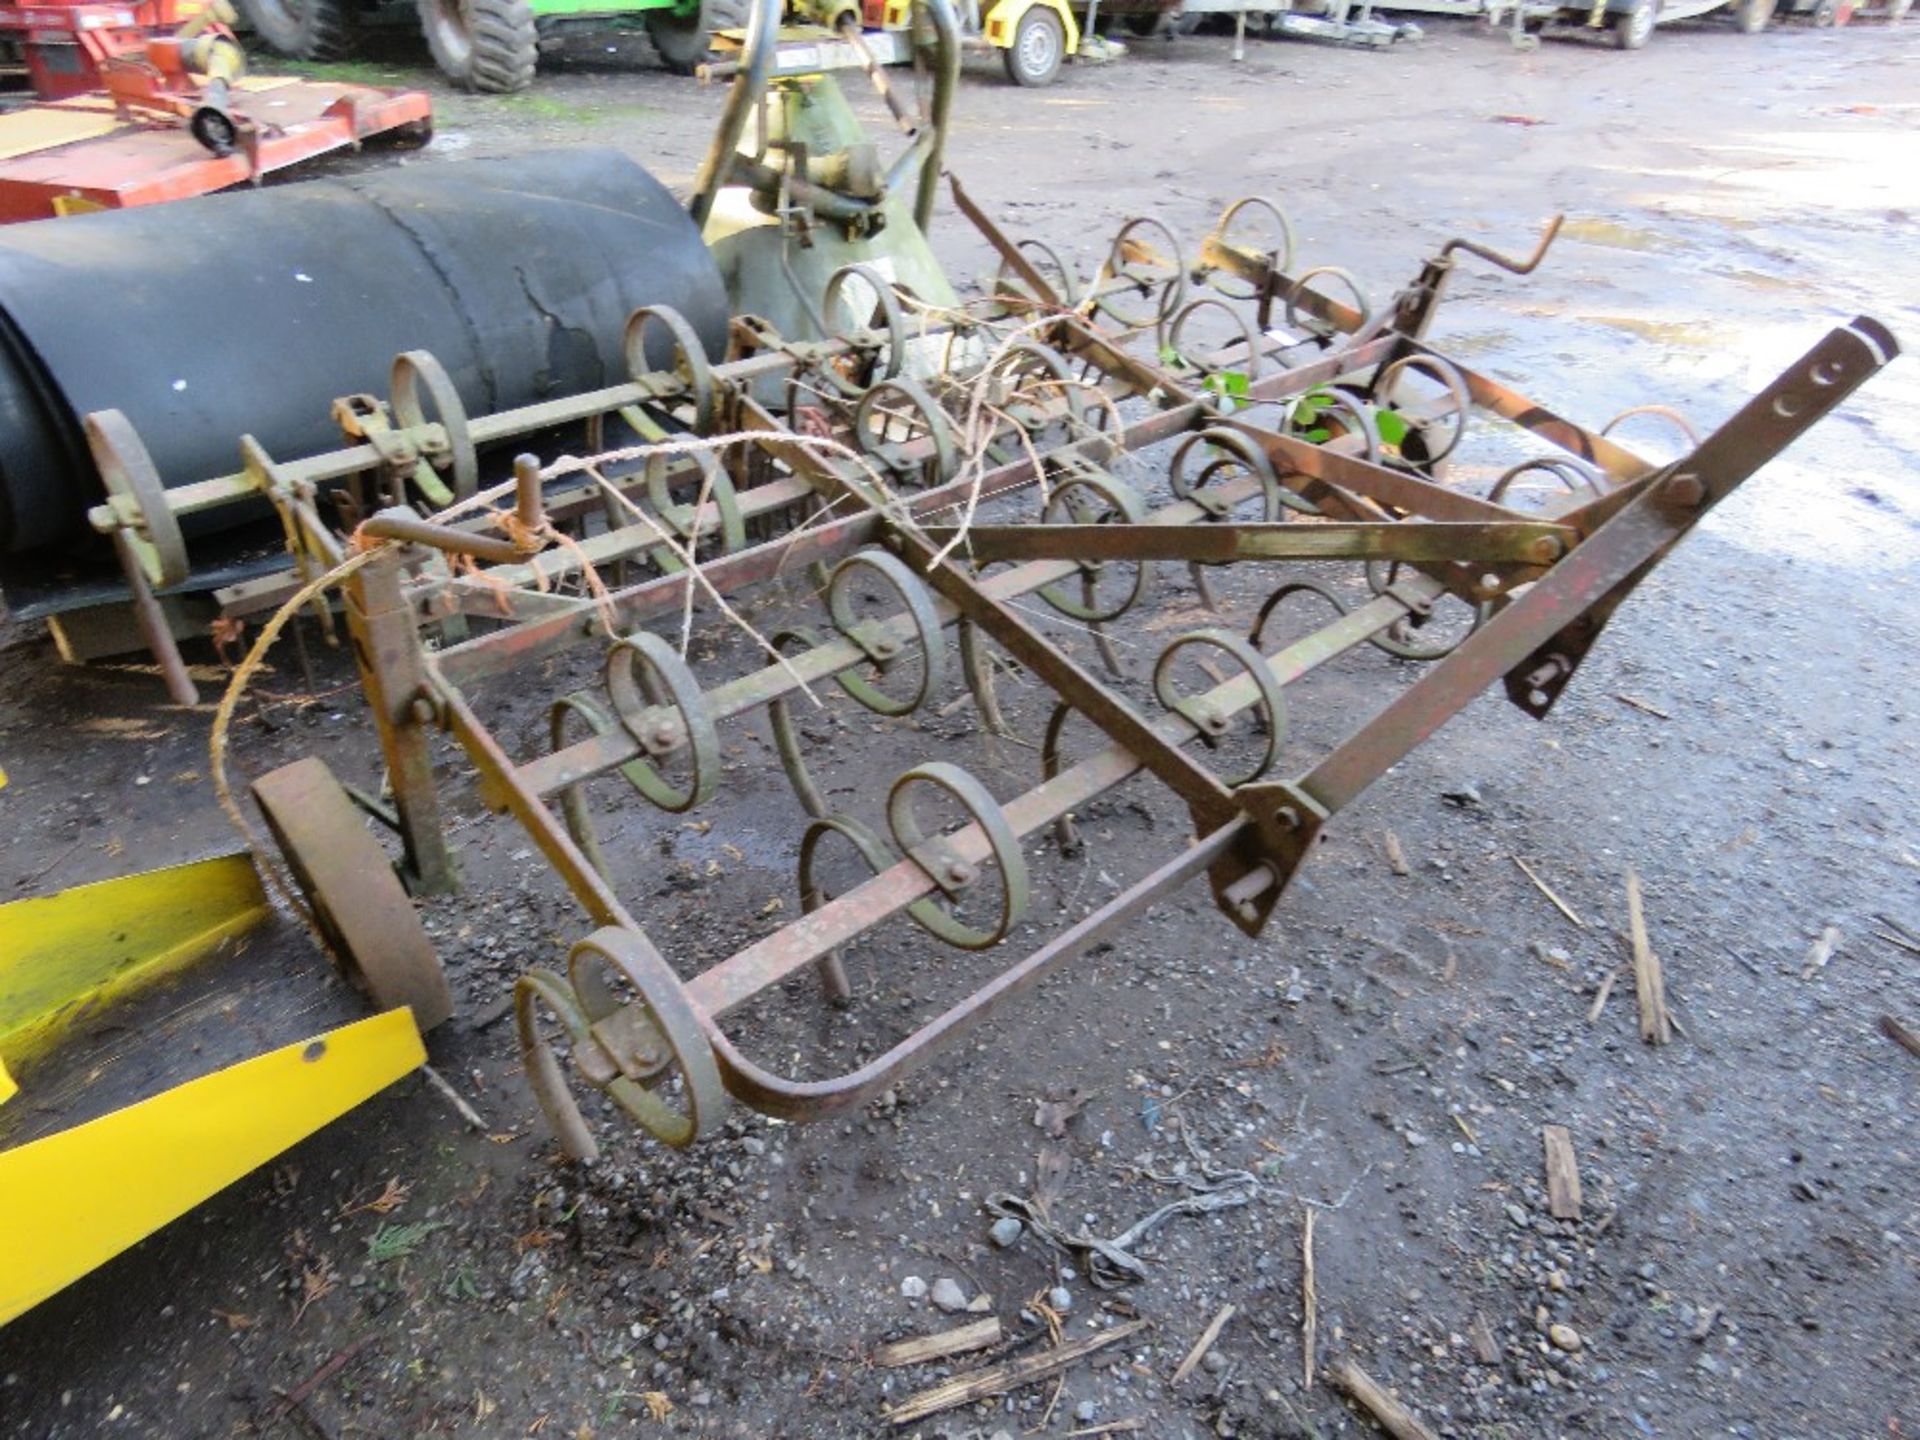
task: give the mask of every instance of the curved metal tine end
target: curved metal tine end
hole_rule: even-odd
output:
[[[1513,274],[1528,275],[1541,263],[1565,222],[1566,214],[1560,211],[1550,219],[1530,256],[1524,262],[1461,237],[1450,239],[1442,248],[1439,258],[1444,262],[1456,250],[1471,254]]]

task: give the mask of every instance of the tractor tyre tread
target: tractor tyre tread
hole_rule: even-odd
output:
[[[463,10],[456,0],[417,0],[416,8],[427,44],[437,67],[455,85],[480,93],[512,93],[524,90],[533,82],[539,54],[539,34],[529,0],[467,0]]]
[[[486,93],[515,93],[527,89],[534,81],[539,51],[537,26],[528,0],[471,0],[472,47],[469,73],[463,82],[474,91]]]
[[[357,33],[357,11],[353,0],[305,0],[297,13],[290,12],[282,0],[239,0],[238,8],[259,39],[278,54],[302,60],[323,62],[344,59],[353,51]]]

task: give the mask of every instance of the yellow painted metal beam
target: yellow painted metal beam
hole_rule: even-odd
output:
[[[217,1071],[72,1129],[0,1154],[0,1326],[263,1164],[425,1062],[424,1046],[408,1010],[399,1008]]]
[[[249,855],[239,852],[0,905],[0,1061],[16,1066],[51,1047],[69,1027],[108,1004],[207,955],[223,941],[251,928],[268,915],[267,901]]]

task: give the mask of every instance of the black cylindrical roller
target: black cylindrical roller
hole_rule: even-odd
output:
[[[644,304],[680,310],[716,359],[726,343],[726,297],[715,265],[683,207],[641,166],[613,149],[568,149],[490,160],[412,166],[367,177],[312,182],[0,228],[0,554],[32,552],[85,534],[85,512],[103,493],[80,432],[81,415],[117,407],[134,423],[169,486],[237,470],[239,436],[251,433],[275,456],[300,456],[344,443],[328,412],[332,398],[354,392],[386,395],[394,355],[423,348],[441,360],[473,415],[617,383],[626,375],[621,342],[628,313]],[[669,363],[666,331],[654,326],[655,364]]]

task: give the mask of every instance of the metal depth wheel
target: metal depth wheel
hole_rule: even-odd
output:
[[[637,384],[657,382],[666,377],[683,389],[681,394],[661,397],[670,401],[685,400],[693,405],[693,428],[702,435],[712,432],[715,417],[716,393],[710,365],[703,346],[689,323],[677,310],[666,306],[641,306],[629,315],[623,334],[623,354],[629,380]],[[664,330],[670,347],[669,362],[664,370],[657,369],[649,356],[660,349],[648,339],[651,325]]]
[[[1740,32],[1746,34],[1756,34],[1766,30],[1776,11],[1778,0],[1739,0],[1734,9],[1734,19]]]
[[[1183,696],[1175,684],[1174,666],[1183,649],[1213,649],[1227,656],[1254,685],[1257,697],[1256,706],[1264,726],[1264,750],[1252,767],[1220,778],[1229,788],[1251,783],[1266,773],[1277,759],[1286,734],[1287,714],[1284,691],[1263,657],[1249,642],[1230,631],[1209,628],[1189,632],[1172,640],[1158,656],[1152,674],[1153,693],[1165,709],[1186,719],[1207,749],[1215,749],[1230,732],[1233,716],[1203,695]]]
[[[664,67],[675,74],[690,75],[709,57],[712,32],[744,28],[748,19],[748,0],[702,0],[698,4],[648,11],[645,21],[648,36]]]
[[[931,761],[900,774],[887,793],[886,813],[895,848],[922,871],[940,893],[909,904],[908,914],[929,933],[958,949],[983,950],[999,945],[1024,916],[1031,892],[1028,870],[1017,837],[998,802],[973,775],[951,762]],[[940,897],[957,904],[962,893],[981,879],[982,866],[964,859],[947,836],[927,834],[915,810],[913,786],[922,785],[945,793],[964,813],[969,824],[977,828],[988,846],[987,859],[999,878],[999,902],[991,929],[974,926],[940,905]]]
[[[413,482],[436,508],[471,497],[478,490],[479,462],[464,405],[444,367],[429,351],[415,350],[397,354],[391,369],[389,406],[397,426],[413,431],[429,422],[428,403],[445,436],[445,450],[431,450],[423,446]],[[453,482],[450,493],[437,483],[436,472],[446,472]]]
[[[322,759],[309,757],[260,776],[250,788],[320,930],[348,975],[383,1009],[408,1005],[420,1030],[427,1031],[450,1017],[454,1007],[445,973],[386,852],[369,833],[364,817]]]
[[[354,0],[239,0],[238,8],[246,22],[267,46],[282,55],[305,60],[326,61],[344,58],[352,51],[357,28]]]
[[[416,0],[416,8],[427,43],[438,68],[454,83],[466,89],[486,93],[514,93],[525,89],[533,82],[538,56],[538,33],[528,0]]]
[[[1065,31],[1058,16],[1047,6],[1036,4],[1025,13],[1017,24],[1011,44],[1002,54],[1009,79],[1021,87],[1036,88],[1052,84],[1065,60]]]
[[[593,1047],[575,1047],[575,1066],[655,1138],[674,1148],[685,1148],[713,1129],[728,1107],[728,1098],[700,1018],[681,981],[650,941],[636,931],[608,925],[575,944],[569,954],[568,979],[586,1011]],[[666,1075],[677,1068],[683,1085],[683,1105],[676,1107],[662,1095]],[[605,975],[616,974],[632,993],[624,1003],[614,1001]],[[592,1070],[593,1061],[605,1058],[608,1070]]]
[[[82,423],[92,457],[116,511],[128,506],[138,514],[133,525],[122,530],[129,549],[149,585],[160,590],[181,584],[189,577],[190,565],[182,529],[166,498],[164,485],[149,453],[130,421],[119,410],[106,410],[87,414]]]
[[[639,746],[640,754],[620,771],[645,799],[668,813],[686,813],[710,797],[718,781],[720,763],[718,735],[697,680],[677,651],[666,641],[646,630],[636,630],[610,647],[604,679],[615,717]],[[655,765],[681,749],[688,753],[692,776],[682,785],[673,784]]]
[[[1658,10],[1657,0],[1633,0],[1632,8],[1611,18],[1610,24],[1613,43],[1619,50],[1636,50],[1644,47],[1650,39],[1657,24]]]

